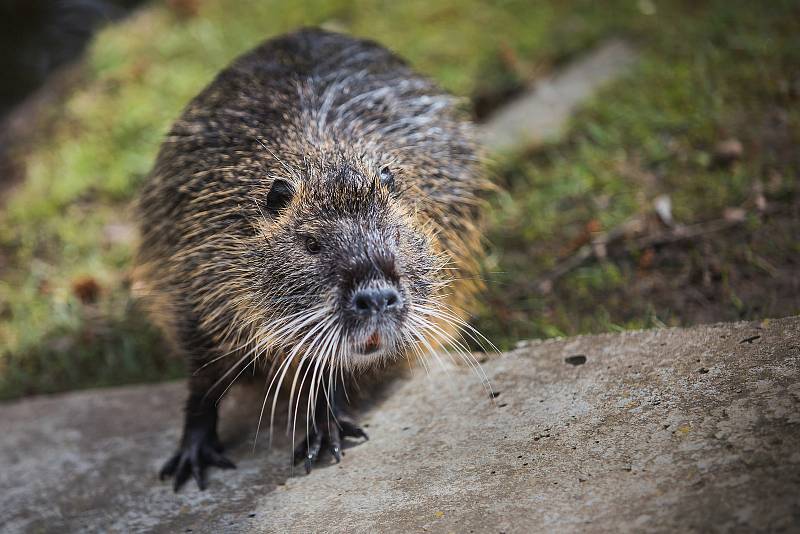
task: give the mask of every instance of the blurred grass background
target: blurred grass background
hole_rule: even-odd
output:
[[[179,377],[183,363],[172,358],[129,294],[129,271],[135,239],[128,206],[153,161],[160,140],[183,106],[229,61],[267,37],[305,25],[320,25],[381,41],[452,92],[470,99],[478,119],[523,88],[610,36],[626,38],[641,51],[641,59],[630,74],[607,87],[573,118],[566,138],[496,156],[492,169],[504,191],[492,199],[486,296],[473,322],[501,347],[511,347],[516,339],[712,321],[767,317],[800,313],[798,292],[800,132],[800,9],[796,1],[776,0],[765,6],[745,1],[468,1],[460,0],[392,2],[319,0],[313,1],[176,0],[148,5],[96,35],[80,68],[80,81],[40,121],[36,134],[20,153],[25,177],[3,191],[0,224],[0,398],[95,386]],[[746,221],[728,231],[687,242],[640,248],[624,245],[614,255],[586,262],[541,291],[535,282],[590,238],[652,211],[652,199],[665,194],[671,197],[675,222],[685,224],[722,218],[734,207]],[[723,162],[718,154],[721,141],[740,148]]]

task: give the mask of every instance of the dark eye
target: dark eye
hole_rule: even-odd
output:
[[[382,185],[393,191],[394,189],[394,176],[389,167],[383,167],[380,172],[380,180]]]
[[[316,254],[320,252],[321,247],[318,241],[314,237],[308,236],[304,240],[305,247],[308,252],[312,254]]]

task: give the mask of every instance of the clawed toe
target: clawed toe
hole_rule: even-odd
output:
[[[191,475],[194,478],[200,490],[204,490],[206,486],[205,475],[206,467],[213,466],[225,469],[236,469],[235,464],[230,460],[221,454],[221,448],[205,444],[190,444],[178,450],[164,465],[159,473],[159,478],[163,480],[169,477],[173,477],[173,489],[176,493]]]
[[[311,431],[305,440],[296,447],[294,456],[296,464],[303,462],[307,474],[311,472],[313,466],[319,459],[323,446],[339,464],[344,453],[341,442],[342,438],[349,437],[369,439],[364,430],[354,423],[345,419],[341,419],[335,422],[326,420]]]
[[[365,431],[359,426],[352,422],[348,420],[340,420],[341,432],[342,437],[349,437],[362,438],[366,441],[370,440]]]

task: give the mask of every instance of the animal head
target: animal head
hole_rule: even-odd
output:
[[[437,251],[437,239],[429,224],[413,210],[390,166],[362,170],[340,160],[298,180],[274,177],[268,193],[261,204],[256,246],[261,248],[260,302],[265,302],[275,331],[269,333],[272,348],[289,355],[303,353],[307,359],[321,360],[321,365],[330,367],[361,368],[398,355],[423,342],[424,310],[429,309],[448,282],[445,256]]]

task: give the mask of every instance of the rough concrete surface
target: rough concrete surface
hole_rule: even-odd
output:
[[[400,379],[362,415],[372,439],[349,448],[341,464],[321,466],[308,475],[290,471],[288,440],[276,438],[270,451],[264,438],[253,453],[252,440],[259,399],[244,388],[224,405],[222,435],[239,467],[236,471],[211,471],[205,493],[188,484],[178,495],[154,475],[179,438],[183,383],[102,390],[24,400],[0,406],[0,513],[3,532],[132,531],[187,532],[370,532],[731,531],[800,531],[800,317],[769,321],[657,330],[522,343],[517,350],[482,363],[497,398],[491,399],[471,369],[453,366]]]
[[[481,128],[482,141],[486,147],[493,151],[503,151],[560,137],[575,109],[605,84],[618,77],[630,67],[637,57],[635,50],[625,42],[614,39],[603,44],[552,76],[537,82],[531,89],[505,105],[487,119]]]

